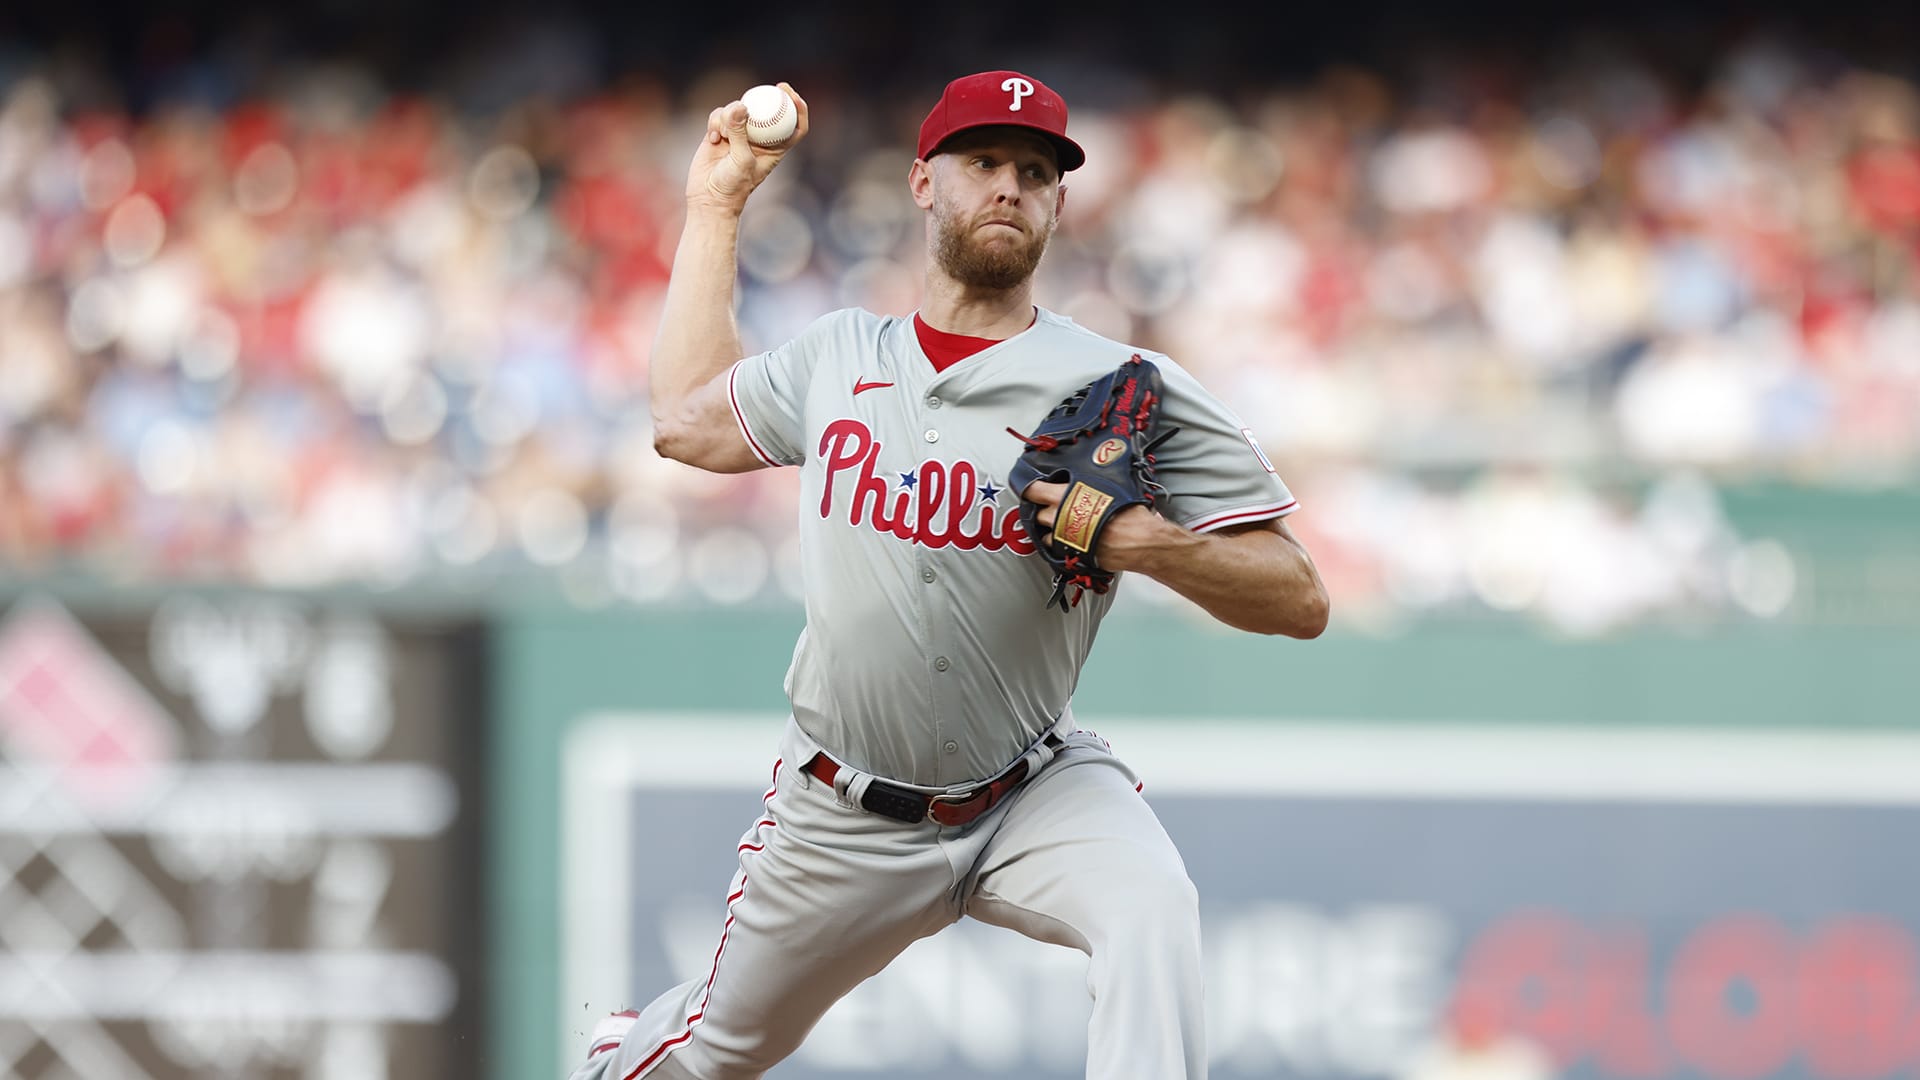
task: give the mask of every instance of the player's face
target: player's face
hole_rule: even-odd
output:
[[[1058,219],[1061,191],[1054,153],[1045,140],[1016,129],[984,129],[956,136],[930,163],[931,256],[948,276],[965,286],[1005,290],[1025,282],[1037,268]]]

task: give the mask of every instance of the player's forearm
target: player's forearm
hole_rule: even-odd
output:
[[[734,302],[739,215],[737,211],[691,204],[678,246],[649,368],[649,391],[656,425],[672,425],[687,397],[741,358],[743,351],[734,315]]]
[[[1110,550],[1103,540],[1102,564],[1137,571],[1160,581],[1229,626],[1252,632],[1313,639],[1326,628],[1330,601],[1308,553],[1289,536],[1263,526],[1210,533],[1194,533],[1151,514],[1153,528],[1130,532],[1140,542]]]

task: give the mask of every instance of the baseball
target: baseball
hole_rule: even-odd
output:
[[[783,143],[793,135],[797,124],[797,109],[789,96],[776,85],[758,85],[746,91],[741,98],[747,110],[747,130],[749,141],[759,146],[773,146]]]

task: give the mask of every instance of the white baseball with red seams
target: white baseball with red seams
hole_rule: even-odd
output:
[[[797,125],[797,108],[787,93],[778,86],[763,84],[751,88],[743,94],[741,99],[747,110],[747,132],[749,141],[760,146],[777,146],[792,137]]]

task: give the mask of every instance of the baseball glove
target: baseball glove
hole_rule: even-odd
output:
[[[1006,429],[1027,444],[1009,473],[1009,486],[1020,494],[1035,480],[1067,484],[1049,541],[1041,542],[1047,531],[1036,521],[1041,505],[1022,499],[1020,509],[1024,527],[1055,572],[1053,592],[1047,603],[1065,612],[1076,606],[1086,591],[1105,594],[1117,575],[1099,566],[1094,554],[1101,532],[1114,515],[1135,504],[1151,506],[1166,490],[1155,478],[1155,451],[1179,429],[1159,430],[1163,383],[1156,365],[1136,354],[1112,372],[1088,384],[1053,409],[1030,436],[1011,428]]]

